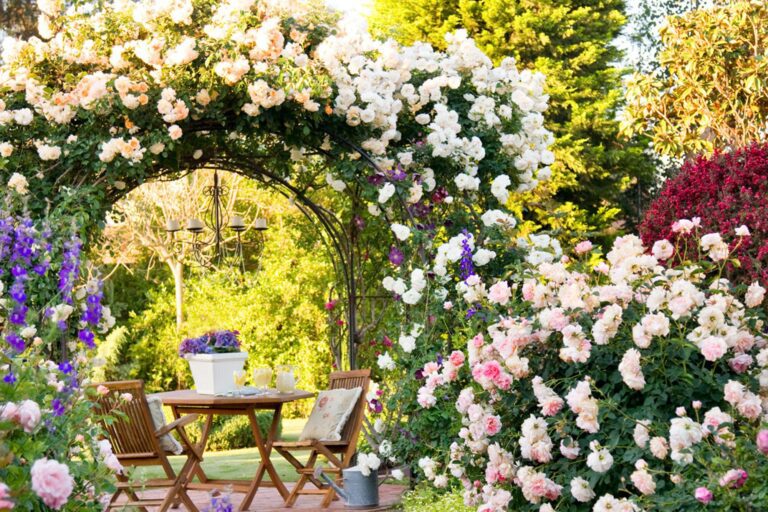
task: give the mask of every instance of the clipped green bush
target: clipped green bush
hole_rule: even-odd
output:
[[[417,488],[405,494],[403,497],[402,505],[404,512],[473,512],[477,509],[473,507],[469,507],[464,504],[462,493],[460,490],[455,490],[445,493],[440,493],[435,488],[428,485],[419,485]]]

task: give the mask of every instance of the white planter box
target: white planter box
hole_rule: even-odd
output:
[[[224,394],[235,390],[233,372],[243,370],[247,356],[246,352],[195,354],[186,356],[189,363],[197,392],[201,394]]]

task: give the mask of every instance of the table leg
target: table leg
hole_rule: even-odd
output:
[[[204,454],[207,442],[212,426],[213,414],[206,414],[206,419],[201,434],[200,440],[197,444],[198,453]],[[205,483],[209,480],[202,467],[201,464],[198,464],[192,477],[197,476],[201,483]],[[180,414],[176,406],[170,406],[175,420],[179,418]]]
[[[273,419],[266,439],[263,440],[253,407],[247,410],[247,414],[253,431],[255,442],[261,457],[261,461],[247,493],[240,507],[240,511],[247,510],[250,506],[253,499],[262,481],[265,472],[268,474],[273,484],[284,500],[289,495],[288,491],[271,462],[270,457],[272,449],[272,445],[275,440],[280,423],[282,404],[276,404],[273,410]]]

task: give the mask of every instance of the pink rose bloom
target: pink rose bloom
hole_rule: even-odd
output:
[[[759,451],[764,454],[768,455],[768,430],[764,429],[758,432],[756,439],[756,443]]]
[[[560,451],[563,456],[570,460],[573,460],[577,458],[580,452],[580,449],[578,444],[573,443],[573,441],[569,439],[569,443],[567,446],[564,441],[561,441],[560,446]]]
[[[98,385],[96,389],[99,394],[102,395],[106,395],[110,393],[109,388],[101,384],[99,385]]]
[[[735,489],[742,487],[746,481],[748,477],[748,475],[746,471],[742,469],[732,469],[727,471],[719,481],[719,485],[722,487],[729,487]]]
[[[487,435],[492,436],[496,434],[500,431],[501,425],[500,420],[498,416],[489,416],[491,415],[485,417],[485,428]]]
[[[665,260],[669,258],[673,255],[674,251],[674,247],[667,239],[661,240],[655,242],[653,246],[652,251],[653,256],[660,260]]]
[[[425,364],[423,370],[424,375],[430,375],[438,372],[439,370],[439,366],[436,362],[432,361]]]
[[[724,387],[724,399],[732,405],[735,406],[743,399],[745,391],[743,386],[740,382],[730,380]]]
[[[18,413],[18,422],[23,428],[25,432],[30,433],[39,424],[41,417],[41,412],[37,403],[30,400],[25,400],[19,404]]]
[[[109,454],[104,457],[104,462],[107,467],[111,470],[118,474],[122,474],[124,469],[124,468],[115,454]]]
[[[732,370],[738,374],[743,373],[749,369],[753,362],[753,358],[748,354],[741,354],[737,356],[730,359],[728,363]]]
[[[0,510],[10,510],[14,508],[14,503],[10,499],[10,490],[8,486],[4,483],[0,483]]]
[[[488,296],[490,301],[503,306],[507,304],[511,296],[511,290],[509,286],[506,281],[499,281],[490,287]]]
[[[445,301],[443,305],[444,310],[449,311],[453,308],[453,305],[451,301]]]
[[[506,374],[502,373],[500,376],[494,379],[494,383],[499,389],[504,390],[508,390],[511,385],[511,378]]]
[[[449,355],[449,360],[456,368],[460,367],[464,363],[465,359],[464,353],[460,351],[456,350]]]
[[[527,280],[523,285],[522,289],[522,293],[524,300],[528,301],[532,301],[534,297],[535,282],[531,280]]]
[[[714,498],[713,494],[710,490],[705,487],[698,487],[695,491],[694,495],[696,500],[702,503],[706,504],[711,502]]]
[[[565,402],[558,396],[552,396],[544,399],[540,404],[543,416],[553,416],[557,414],[562,408]]]
[[[482,376],[490,380],[494,381],[501,375],[502,371],[500,364],[496,361],[488,361],[482,365]]]
[[[18,407],[15,403],[11,402],[7,402],[0,411],[0,420],[5,421],[9,421],[14,422],[18,421]]]
[[[758,418],[762,412],[762,404],[759,396],[751,392],[745,394],[744,398],[738,403],[737,408],[740,414],[749,419],[754,420]]]
[[[721,358],[727,352],[727,343],[720,337],[711,336],[704,339],[701,343],[701,353],[707,361],[713,362]]]
[[[587,240],[579,242],[575,247],[574,250],[577,254],[583,254],[588,252],[592,250],[593,246],[592,242],[588,240]]]
[[[482,334],[479,334],[472,338],[473,347],[477,348],[481,348],[484,344],[484,338]]]
[[[74,488],[74,481],[67,466],[56,461],[45,458],[35,461],[31,469],[31,477],[32,489],[48,507],[59,510],[67,503],[68,499]]]

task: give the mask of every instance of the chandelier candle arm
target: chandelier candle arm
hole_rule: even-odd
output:
[[[245,229],[245,223],[242,217],[238,216],[232,216],[229,223],[229,227],[235,230],[241,230]]]
[[[179,231],[180,231],[181,227],[180,226],[180,222],[177,220],[168,220],[166,224],[166,231],[169,232],[173,233]]]
[[[254,224],[255,229],[260,230],[266,230],[267,228],[267,220],[264,218],[256,218]]]
[[[203,222],[200,220],[195,218],[187,219],[186,228],[187,230],[193,232],[201,232],[204,228]]]

